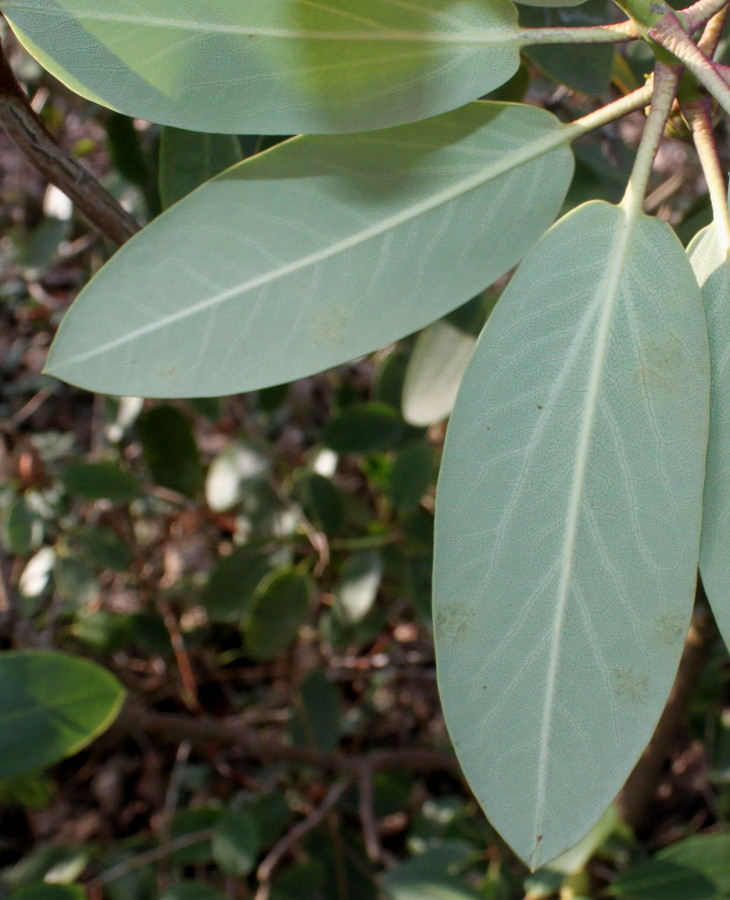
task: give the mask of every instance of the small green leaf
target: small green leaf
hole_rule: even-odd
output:
[[[158,900],[226,900],[226,895],[210,885],[201,882],[187,881],[172,885],[164,890],[159,896]]]
[[[216,827],[224,814],[222,809],[211,807],[203,807],[195,809],[189,809],[178,812],[174,817],[171,829],[171,840],[189,836],[192,842],[194,836],[199,835],[201,839],[173,851],[170,857],[171,861],[177,865],[204,865],[213,861],[212,837],[209,832]]]
[[[237,878],[247,876],[254,868],[259,850],[259,837],[254,819],[248,811],[228,811],[218,822],[215,829],[212,846],[215,862],[226,875]]]
[[[159,183],[160,198],[164,209],[169,207],[203,183],[241,160],[242,154],[240,142],[235,135],[213,134],[194,132],[172,127],[164,127],[160,138]]]
[[[88,501],[107,499],[114,503],[127,503],[137,498],[141,492],[139,483],[133,475],[122,470],[117,463],[111,462],[88,463],[84,462],[72,462],[67,465],[61,476],[61,481],[66,490],[72,495]]]
[[[347,407],[335,418],[330,421],[323,431],[322,438],[327,446],[339,453],[372,453],[392,449],[400,443],[404,432],[404,423],[398,411],[388,404],[380,403],[356,403]]]
[[[350,625],[358,624],[370,611],[375,601],[382,577],[383,565],[382,555],[374,550],[364,550],[351,554],[343,568],[340,583],[335,592],[336,608],[344,622]]]
[[[58,593],[69,609],[76,610],[91,605],[99,593],[100,587],[95,574],[85,562],[75,557],[60,557],[56,559],[54,570],[54,580]]]
[[[251,602],[257,585],[271,571],[272,563],[268,557],[260,554],[247,547],[242,547],[234,550],[230,555],[223,557],[217,562],[203,591],[202,602],[210,619],[217,622],[239,621]]]
[[[459,856],[452,857],[450,844],[425,853],[420,857],[415,857],[387,871],[383,879],[382,886],[387,900],[480,900],[482,895],[468,886],[464,880],[449,873],[450,864]]]
[[[104,669],[90,662],[58,653],[35,651],[13,651],[0,654],[0,779],[6,779],[47,766],[75,753],[104,731],[116,717],[125,694],[117,679]]]
[[[679,241],[666,223],[599,201],[578,208],[555,225],[525,259],[491,315],[462,384],[445,445],[437,501],[434,607],[439,682],[447,723],[464,771],[489,818],[521,856],[538,868],[578,842],[606,809],[649,740],[674,679],[694,601],[709,404],[709,356],[704,316],[694,275]]]
[[[633,867],[618,877],[610,887],[610,893],[625,900],[706,900],[715,900],[730,894],[730,834],[709,834],[694,836],[678,842],[657,853],[652,859]]]
[[[242,627],[247,649],[253,658],[261,660],[272,659],[293,642],[301,625],[306,622],[309,612],[310,587],[306,578],[291,569],[271,573],[259,586],[249,609],[242,622]]]
[[[392,468],[388,492],[395,508],[401,512],[407,512],[418,508],[421,500],[434,481],[434,451],[430,443],[422,438],[406,443],[399,451]]]
[[[408,364],[403,388],[402,409],[405,420],[415,426],[427,426],[440,421],[449,415],[453,407],[461,380],[473,353],[476,342],[475,338],[445,321],[439,321],[426,328],[418,337]]]
[[[292,742],[301,746],[311,747],[326,752],[334,751],[339,741],[341,726],[341,701],[337,688],[321,669],[313,669],[298,683],[294,705],[294,715],[291,728]]]
[[[14,555],[21,556],[29,555],[39,548],[43,538],[43,523],[37,512],[31,507],[26,496],[20,494],[13,499],[3,515],[3,544],[6,550]]]
[[[454,112],[413,125],[358,135],[306,136],[287,141],[226,171],[171,208],[126,244],[90,282],[64,319],[48,359],[48,370],[56,376],[96,391],[142,396],[218,396],[290,381],[370,352],[420,328],[470,299],[514,265],[552,221],[564,198],[572,171],[572,157],[566,143],[574,134],[543,109],[505,104],[474,103]]]
[[[47,884],[41,883],[27,885],[11,895],[11,900],[84,900],[86,895],[81,887],[72,885],[51,884]]]
[[[302,476],[298,485],[298,491],[303,508],[306,514],[316,526],[331,535],[337,534],[343,525],[345,513],[344,503],[340,492],[331,480],[315,472],[305,472]]]
[[[138,419],[137,426],[144,453],[145,460],[155,482],[161,486],[177,491],[189,497],[194,497],[198,492],[203,482],[203,471],[195,439],[188,420],[182,412],[175,407],[168,405],[158,405],[143,413]]]
[[[110,528],[100,526],[85,528],[76,535],[82,552],[90,563],[96,567],[118,571],[123,571],[129,568],[133,558],[132,550],[118,534]]]
[[[265,482],[269,472],[270,463],[265,454],[256,447],[244,442],[233,442],[216,456],[208,471],[205,487],[206,499],[211,509],[217,512],[227,511],[241,502],[253,492],[258,490],[262,482]]]
[[[169,0],[115,0],[112,9],[105,0],[4,0],[2,10],[24,47],[59,79],[83,96],[134,117],[198,131],[237,134],[285,134],[368,130],[433,116],[476,99],[506,81],[518,67],[521,39],[514,6],[506,0],[453,4],[445,11],[442,0],[420,0],[419,4],[392,3],[385,0],[328,0],[312,4],[304,0],[251,0],[231,4],[230,0],[206,0],[205,5],[180,3],[170,6]]]
[[[730,834],[705,834],[687,838],[662,850],[651,859],[632,867],[617,878],[610,887],[610,893],[625,900],[706,900],[715,900],[730,894]]]
[[[41,843],[25,855],[9,870],[4,871],[3,880],[11,889],[18,890],[41,881],[50,884],[70,885],[79,877],[89,864],[91,853],[89,846],[81,847],[72,847],[54,843]]]

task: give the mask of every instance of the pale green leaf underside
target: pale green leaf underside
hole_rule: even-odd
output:
[[[269,0],[207,0],[193,3],[169,0],[1,0],[0,7],[24,46],[50,71],[78,93],[127,114],[178,127],[209,132],[281,134],[358,131],[415,121],[462,105],[505,83],[518,68],[522,39],[514,6],[507,0]]]
[[[426,122],[362,135],[297,138],[226,171],[166,212],[126,245],[87,286],[65,318],[49,356],[48,371],[62,379],[99,392],[164,397],[218,396],[292,380],[362,355],[418,329],[465,302],[514,265],[552,221],[561,204],[572,174],[572,156],[565,143],[571,132],[542,110],[503,104],[476,103]]]
[[[468,780],[490,819],[518,854],[537,868],[576,843],[600,817],[648,742],[672,684],[692,607],[698,554],[705,444],[708,425],[709,365],[706,330],[697,285],[683,249],[667,225],[640,214],[633,224],[622,208],[595,201],[577,209],[551,229],[523,262],[490,318],[462,384],[449,429],[437,497],[434,606],[440,688],[449,729]]]
[[[688,252],[699,284],[707,318],[712,367],[711,413],[707,456],[700,561],[700,569],[704,586],[719,628],[726,643],[730,646],[730,366],[730,265],[717,240],[715,228],[711,225],[699,232],[690,245]]]

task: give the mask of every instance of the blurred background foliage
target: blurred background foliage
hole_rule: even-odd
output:
[[[705,641],[703,670],[633,830],[611,809],[585,841],[551,867],[530,876],[493,833],[459,776],[439,710],[431,638],[430,595],[434,493],[448,412],[478,334],[499,294],[499,284],[437,324],[372,356],[299,382],[241,396],[166,403],[88,395],[41,374],[50,338],[74,295],[112,251],[62,194],[40,178],[0,133],[0,317],[0,640],[3,651],[56,649],[103,665],[126,690],[126,703],[114,726],[87,748],[46,769],[14,744],[6,681],[0,687],[1,746],[19,765],[0,772],[0,896],[21,900],[216,900],[227,897],[260,900],[503,900],[616,896],[628,900],[712,900],[730,896],[730,698],[725,648],[715,639]],[[137,122],[88,104],[61,88],[5,36],[5,46],[35,110],[68,153],[81,160],[142,224],[216,172],[284,138],[193,134]],[[541,103],[565,119],[590,110],[594,99],[641,85],[649,61],[639,46],[619,53],[608,47],[531,49],[516,76],[494,98]],[[699,172],[678,123],[659,155],[649,207],[674,224],[685,242],[710,218]],[[595,196],[616,200],[623,190],[642,116],[638,114],[579,144],[569,207]],[[607,20],[605,0],[567,9],[522,9],[524,24],[590,24]],[[51,761],[74,751],[71,741]]]

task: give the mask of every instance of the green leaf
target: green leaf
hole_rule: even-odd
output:
[[[172,885],[164,890],[159,896],[159,900],[226,900],[226,895],[212,886],[202,882],[187,881]]]
[[[470,360],[476,343],[475,338],[444,321],[437,321],[422,332],[417,339],[409,361],[403,388],[402,408],[404,419],[412,425],[421,426],[430,425],[440,421],[450,414],[465,370]]]
[[[562,45],[541,46],[536,44],[525,51],[525,55],[534,62],[552,78],[577,91],[596,97],[603,97],[610,86],[615,50],[612,45],[566,43]],[[544,9],[527,8],[520,10],[520,20],[523,25],[537,28],[556,27],[578,27],[599,25],[611,21],[612,5],[608,0],[580,0],[580,5],[548,2],[531,3],[530,6],[553,7]]]
[[[270,461],[261,449],[241,441],[231,443],[215,457],[208,471],[205,487],[206,499],[211,509],[217,512],[227,511],[258,491],[262,485],[266,486],[270,467]]]
[[[717,623],[726,644],[730,647],[730,469],[728,448],[730,444],[730,372],[726,364],[730,339],[728,325],[730,313],[730,264],[718,241],[714,226],[708,226],[697,234],[687,250],[699,283],[707,319],[712,369],[710,432],[708,441],[702,529],[700,552],[700,570],[704,587]]]
[[[160,405],[148,410],[139,417],[137,425],[145,459],[154,480],[159,485],[179,492],[190,497],[194,497],[202,485],[203,472],[197,447],[189,421],[181,411],[171,405]]]
[[[348,624],[353,625],[361,622],[370,611],[375,601],[382,577],[383,567],[383,559],[381,554],[374,550],[362,550],[351,555],[343,567],[340,583],[335,592],[336,608],[342,619]]]
[[[218,822],[215,829],[212,845],[214,857],[217,864],[226,875],[236,878],[244,877],[252,871],[255,865],[259,850],[259,837],[254,819],[248,811],[228,811]]]
[[[73,847],[55,843],[41,843],[23,856],[12,868],[3,872],[3,883],[8,885],[12,890],[18,890],[41,881],[50,884],[58,884],[69,885],[79,878],[89,864],[92,854],[90,846]]]
[[[159,184],[160,198],[164,208],[169,207],[203,183],[239,161],[242,157],[240,142],[235,135],[213,134],[194,132],[172,127],[167,127],[162,130],[160,141],[159,174]]]
[[[562,203],[572,172],[572,155],[564,143],[573,134],[542,109],[477,102],[455,112],[415,125],[354,136],[298,137],[226,171],[163,214],[121,249],[82,293],[63,322],[49,358],[48,370],[58,377],[102,392],[156,396],[217,396],[292,380],[367,353],[427,324],[471,298],[515,264],[552,221]]]
[[[430,443],[423,439],[417,439],[404,445],[397,455],[390,475],[389,494],[395,508],[401,512],[417,509],[421,500],[434,480],[434,451]]]
[[[25,556],[30,554],[39,547],[42,541],[44,532],[43,523],[36,510],[32,508],[27,495],[19,494],[11,502],[4,512],[2,519],[3,542],[5,549],[14,555]]]
[[[117,679],[104,669],[90,662],[58,653],[35,651],[14,651],[0,654],[0,779],[6,779],[47,766],[75,753],[104,731],[116,717],[125,694]]]
[[[270,571],[272,564],[268,556],[262,555],[247,547],[240,547],[217,562],[203,591],[201,600],[211,621],[218,622],[239,621],[252,599],[257,585]]]
[[[111,528],[100,526],[98,527],[87,527],[77,533],[77,537],[82,551],[92,565],[117,571],[123,571],[129,568],[133,560],[133,553],[127,543]]]
[[[536,868],[578,842],[608,806],[647,743],[672,686],[693,604],[697,566],[709,398],[709,359],[705,324],[696,281],[680,243],[666,223],[598,201],[578,208],[551,229],[518,269],[488,322],[466,374],[451,421],[442,464],[437,505],[434,612],[440,685],[447,723],[464,771],[488,816],[520,856]]]
[[[611,894],[624,900],[701,900],[719,900],[715,885],[700,873],[684,866],[667,861],[651,860],[646,863],[635,867],[619,877],[610,887]]]
[[[116,0],[112,7],[104,0],[4,0],[0,6],[22,44],[41,64],[77,93],[134,117],[203,132],[286,134],[367,130],[425,118],[459,107],[507,81],[519,66],[519,50],[523,43],[514,6],[506,0],[450,3],[438,0],[394,4],[386,0],[249,0],[232,4],[229,0],[206,0],[206,4],[170,4],[169,0]]]
[[[86,462],[72,462],[67,465],[61,476],[61,481],[68,493],[85,500],[92,501],[102,499],[107,499],[114,503],[126,503],[137,498],[140,494],[140,485],[134,476],[122,470],[117,463],[111,462],[90,463]]]
[[[100,585],[93,571],[84,561],[72,556],[56,558],[54,569],[54,580],[56,588],[61,598],[65,603],[67,610],[79,610],[92,604],[100,591]]]
[[[730,893],[730,834],[712,834],[694,836],[678,842],[661,851],[653,858],[630,869],[614,881],[610,888],[612,894],[625,900],[713,900]]]
[[[387,871],[383,878],[382,887],[387,900],[479,900],[482,895],[467,885],[465,881],[449,873],[450,863],[459,859],[455,853],[452,859],[450,844],[432,851],[427,852],[421,857],[415,857]]]
[[[27,885],[11,895],[11,900],[84,900],[85,894],[82,888],[78,886],[70,885],[38,883]]]
[[[223,810],[213,807],[203,807],[194,809],[189,809],[178,812],[174,817],[171,829],[171,838],[175,840],[189,835],[192,842],[194,836],[199,835],[200,839],[195,841],[184,847],[180,847],[172,852],[170,858],[172,862],[179,866],[192,865],[204,865],[213,861],[212,837],[210,833],[217,825],[224,814]]]
[[[301,746],[313,747],[324,752],[333,752],[338,744],[341,728],[341,705],[339,691],[322,669],[313,669],[305,675],[299,683],[294,701],[294,716],[291,729],[292,742]]]
[[[330,421],[323,431],[322,439],[327,446],[339,453],[372,453],[392,449],[400,443],[405,430],[404,423],[398,411],[387,403],[356,403],[347,407],[335,418]]]
[[[241,623],[248,652],[254,659],[265,660],[271,659],[290,645],[295,639],[300,626],[304,624],[308,617],[310,588],[307,579],[293,570],[284,570],[273,573],[260,584],[248,612]]]
[[[342,527],[345,516],[345,506],[340,490],[334,485],[330,479],[316,472],[308,472],[303,473],[298,485],[298,494],[304,510],[307,515],[318,528],[331,535],[336,535]]]

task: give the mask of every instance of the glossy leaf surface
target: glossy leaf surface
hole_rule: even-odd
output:
[[[124,692],[117,679],[104,669],[87,661],[58,653],[34,651],[14,651],[0,654],[0,779],[6,779],[47,766],[78,751],[109,726],[120,708]]]
[[[649,740],[672,684],[692,608],[697,564],[709,398],[709,364],[706,330],[697,285],[681,245],[665,223],[598,201],[577,209],[551,229],[523,262],[492,314],[467,371],[451,421],[442,467],[437,504],[434,612],[440,685],[447,723],[467,778],[490,819],[521,857],[537,868],[577,842],[602,815]]]
[[[216,396],[288,381],[334,365],[380,347],[418,329],[468,300],[516,263],[556,216],[572,173],[572,156],[564,143],[569,132],[544,110],[501,104],[478,103],[427,122],[364,135],[294,139],[225,172],[170,209],[129,242],[89,284],[63,322],[48,362],[51,374],[96,391],[145,396]]]
[[[688,252],[699,283],[706,313],[712,366],[711,414],[706,467],[700,561],[702,580],[717,623],[726,644],[730,644],[730,373],[728,366],[730,355],[730,263],[722,251],[713,226],[709,226],[698,233],[690,245]]]
[[[514,6],[507,0],[476,4],[467,0],[421,0],[397,4],[386,0],[249,0],[233,3],[227,0],[186,3],[175,0],[117,0],[111,5],[105,0],[3,0],[0,7],[23,44],[47,69],[80,94],[126,114],[177,127],[207,132],[284,134],[352,131],[385,127],[442,113],[478,98],[508,80],[518,67],[521,39]]]

